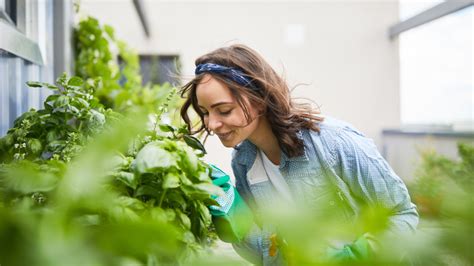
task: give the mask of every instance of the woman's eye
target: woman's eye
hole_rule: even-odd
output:
[[[227,110],[229,111],[221,111],[220,114],[223,115],[229,115],[230,114],[232,110]]]

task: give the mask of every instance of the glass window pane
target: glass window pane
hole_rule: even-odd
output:
[[[402,124],[441,124],[467,126],[472,127],[474,120],[474,112],[473,65],[473,21],[474,5],[403,33],[400,36],[400,57],[401,113]]]

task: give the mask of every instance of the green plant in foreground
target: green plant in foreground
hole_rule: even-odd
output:
[[[91,254],[84,262],[94,264],[119,264],[123,261],[156,264],[161,262],[178,263],[185,261],[211,244],[215,238],[210,229],[210,217],[206,205],[215,203],[209,195],[219,193],[219,189],[211,184],[207,168],[200,159],[205,151],[198,140],[188,135],[185,129],[159,123],[160,115],[156,116],[153,125],[148,128],[149,117],[147,109],[137,112],[131,109],[123,115],[104,109],[91,94],[94,87],[84,84],[80,78],[62,76],[55,85],[36,82],[28,82],[33,87],[45,86],[59,92],[48,97],[42,110],[32,110],[20,117],[7,135],[1,139],[2,161],[0,168],[0,212],[7,217],[0,225],[0,241],[4,244],[11,238],[16,240],[10,253],[0,255],[0,263],[16,264],[27,247],[31,250],[31,265],[61,265],[81,262],[80,256]],[[31,138],[41,143],[40,147],[30,147]],[[28,239],[22,237],[29,232],[34,232]],[[166,112],[166,104],[159,109]],[[59,252],[58,256],[51,256],[52,252]],[[75,136],[74,141],[70,141],[71,134]],[[17,148],[17,143],[27,143]],[[21,156],[14,156],[21,151]]]

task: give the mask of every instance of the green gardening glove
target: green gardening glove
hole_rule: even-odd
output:
[[[220,169],[213,165],[210,165],[212,169],[211,176],[213,184],[222,188],[224,192],[224,194],[220,196],[212,196],[220,206],[210,206],[209,208],[216,231],[220,239],[225,242],[232,243],[238,243],[246,236],[253,223],[253,216],[250,209],[241,197],[235,187],[230,182],[230,177]]]
[[[353,243],[344,245],[343,249],[328,248],[326,255],[327,255],[328,259],[332,261],[341,262],[358,261],[365,260],[371,257],[376,247],[376,241],[374,237],[370,234],[366,233],[355,240]]]

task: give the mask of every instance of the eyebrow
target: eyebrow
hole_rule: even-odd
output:
[[[231,104],[234,102],[220,102],[213,104],[209,107],[214,108],[221,105],[226,104]],[[199,105],[200,108],[204,108],[205,109],[204,107]]]

